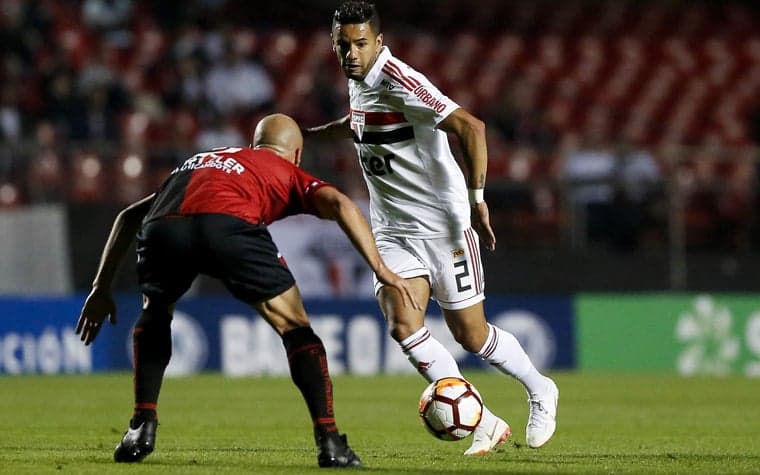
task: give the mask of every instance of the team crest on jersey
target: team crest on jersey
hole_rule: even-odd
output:
[[[351,115],[350,126],[358,138],[361,141],[365,124],[365,112],[352,110]]]

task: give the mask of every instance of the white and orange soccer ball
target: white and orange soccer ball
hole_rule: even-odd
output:
[[[441,440],[452,441],[460,440],[470,435],[480,422],[483,408],[482,397],[474,386],[464,379],[452,377],[437,380],[429,385],[423,392],[419,401],[419,414],[424,425],[430,433]]]

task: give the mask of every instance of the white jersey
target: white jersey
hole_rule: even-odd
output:
[[[470,213],[465,178],[450,149],[447,134],[435,127],[459,106],[439,91],[426,77],[393,56],[387,47],[383,47],[375,63],[362,81],[349,80],[350,108],[350,124],[362,171],[369,190],[371,223],[374,234],[434,238],[457,234],[470,227]]]

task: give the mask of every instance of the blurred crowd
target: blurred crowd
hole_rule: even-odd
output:
[[[498,234],[511,244],[588,246],[595,243],[623,250],[667,245],[682,228],[684,245],[697,248],[744,249],[757,246],[757,146],[760,134],[760,14],[752,2],[634,2],[492,0],[425,2],[378,1],[383,16],[386,45],[489,125],[489,200]],[[250,4],[227,0],[162,1],[114,0],[0,0],[0,208],[47,202],[127,203],[150,192],[177,163],[198,150],[249,143],[251,129],[261,115],[274,111],[289,113],[306,126],[336,119],[347,112],[346,86],[330,50],[329,19],[336,2]],[[350,190],[362,189],[351,145],[312,149],[304,165]]]

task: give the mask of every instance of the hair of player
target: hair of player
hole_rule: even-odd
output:
[[[380,17],[374,4],[369,2],[363,1],[350,0],[341,4],[334,12],[332,26],[333,30],[337,24],[355,24],[368,23],[374,34],[380,33]]]

